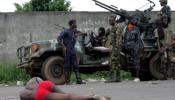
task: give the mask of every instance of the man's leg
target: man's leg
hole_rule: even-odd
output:
[[[97,100],[92,97],[94,96],[80,96],[73,94],[64,94],[56,93],[52,93],[46,96],[46,100]]]
[[[115,64],[117,65],[116,68],[116,77],[115,81],[117,82],[121,82],[120,69],[120,65],[119,64]]]
[[[116,62],[115,60],[116,66],[115,65],[116,75],[116,82],[121,82],[120,69],[121,66],[120,63],[121,62],[120,55],[121,48],[119,46],[116,51]]]
[[[46,100],[111,100],[110,97],[102,96],[91,95],[89,96],[81,96],[73,94],[64,94],[56,93],[52,93],[46,96]]]
[[[109,70],[110,79],[104,83],[116,82],[120,82],[120,73],[118,68],[119,66],[118,61],[119,63],[118,59],[119,60],[118,56],[116,52],[112,52],[111,54],[110,63],[110,72]]]
[[[109,80],[105,81],[105,83],[109,83],[113,82],[115,76],[114,75],[114,68],[115,64],[113,63],[114,53],[112,51],[111,53],[109,65],[110,70],[109,71]]]
[[[117,66],[119,66],[118,63],[114,62],[116,63],[114,63],[110,66],[112,66],[112,68],[110,72],[111,78],[110,76],[111,80],[110,78],[109,82],[121,82],[120,73],[119,67]]]
[[[70,67],[69,69],[67,68],[65,68],[64,72],[65,78],[65,82],[67,85],[70,84],[71,71]]]
[[[136,69],[136,77],[140,78],[139,77],[140,65],[140,60],[138,52],[137,51],[139,50],[135,50],[135,57]]]
[[[135,76],[134,74],[135,80],[133,80],[137,82],[140,81],[139,75],[140,73],[140,60],[138,52],[138,50],[133,50],[133,54],[134,62],[135,72]]]
[[[66,84],[70,84],[71,71],[70,62],[70,58],[69,54],[66,54],[64,60],[64,70],[65,82]]]
[[[71,65],[73,65],[73,70],[74,70],[77,81],[77,84],[84,84],[82,81],[79,70],[79,65],[77,61],[77,57],[76,54],[72,54],[71,57]]]

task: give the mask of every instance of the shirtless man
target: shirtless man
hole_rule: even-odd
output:
[[[112,100],[108,97],[104,96],[91,95],[87,96],[80,96],[73,94],[65,93],[60,89],[54,85],[55,84],[50,81],[44,81],[41,79],[37,77],[35,77],[33,78],[27,82],[27,83],[24,90],[20,92],[20,99],[23,100]]]

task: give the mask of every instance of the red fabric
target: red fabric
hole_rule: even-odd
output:
[[[132,24],[128,24],[128,29],[130,32],[131,28],[132,30],[134,26]]]
[[[35,96],[35,100],[45,100],[45,97],[52,92],[52,89],[54,85],[51,81],[42,81],[39,85],[37,90],[36,91]]]

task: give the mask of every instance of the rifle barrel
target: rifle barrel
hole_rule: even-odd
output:
[[[129,18],[126,14],[123,13],[116,9],[117,7],[112,5],[112,6],[107,5],[101,2],[96,0],[91,0],[95,2],[95,4],[111,12],[116,14],[117,15],[124,16],[122,17]]]
[[[116,10],[116,11],[118,10],[110,6],[103,3],[96,0],[92,0],[95,1],[96,6],[97,4],[105,6],[111,9],[112,10]]]
[[[117,9],[119,8],[113,5],[110,6],[114,8]]]

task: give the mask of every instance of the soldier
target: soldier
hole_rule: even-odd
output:
[[[171,9],[167,4],[167,0],[160,0],[160,2],[159,0],[160,4],[162,7],[160,11],[163,15],[163,16],[167,16],[168,23],[172,22],[171,21]]]
[[[115,82],[119,82],[121,81],[120,76],[120,56],[121,46],[122,34],[123,28],[122,30],[122,25],[120,26],[119,24],[117,25],[115,18],[117,17],[114,16],[110,16],[109,21],[109,23],[111,27],[112,28],[108,29],[108,32],[110,32],[109,37],[110,35],[111,43],[110,41],[112,52],[111,50],[110,65],[110,72],[109,70],[110,76],[110,80],[109,80],[104,83]],[[118,19],[118,23],[119,23],[120,23],[119,21]]]
[[[77,84],[83,84],[82,80],[80,76],[79,67],[77,60],[76,52],[75,50],[76,36],[84,34],[85,33],[82,33],[76,30],[77,27],[76,20],[73,19],[68,22],[69,26],[69,29],[66,29],[62,32],[61,32],[58,38],[58,40],[62,40],[64,48],[63,47],[64,51],[64,70],[65,80],[66,84],[69,84],[70,82],[71,71],[72,69],[71,67],[72,65],[76,76],[77,82]]]
[[[156,21],[157,25],[155,26],[157,26],[155,30],[155,35],[157,38],[157,42],[160,52],[164,46],[165,47],[171,43],[173,41],[171,41],[173,34],[172,30],[169,26],[169,25],[171,22],[171,10],[169,6],[167,5],[167,1],[169,0],[160,0],[160,2],[159,0],[160,4],[162,7],[159,13],[158,14],[157,21],[156,19],[157,23]],[[166,61],[169,61],[166,59],[171,59],[172,54],[173,56],[172,51],[170,54],[169,52],[171,51],[164,51],[161,57],[162,63],[163,63],[168,66],[170,65],[167,63],[170,63]],[[166,76],[167,77],[168,77],[168,73],[169,67],[167,67],[164,71],[164,72]],[[171,56],[168,55],[171,54]]]
[[[155,22],[156,26],[155,24],[156,27],[155,32],[155,37],[157,37],[157,41],[159,49],[160,51],[160,47],[167,45],[169,43],[170,43],[172,35],[174,35],[171,33],[173,33],[169,26],[168,25],[170,24],[171,20],[171,10],[169,6],[167,4],[167,0],[160,0],[160,2],[159,0],[160,4],[162,7],[160,11],[161,12],[158,12],[157,18]]]
[[[155,22],[156,26],[155,24],[156,27],[155,32],[155,37],[157,37],[157,41],[159,50],[160,50],[160,47],[167,45],[169,42],[170,44],[172,33],[167,27],[168,27],[168,21],[167,16],[162,14],[162,12],[158,12],[156,21]]]
[[[98,46],[104,46],[105,44],[105,28],[104,27],[100,27],[98,30],[98,34],[97,38],[98,44],[97,42]]]
[[[125,32],[124,37],[124,47],[130,55],[133,60],[133,64],[135,68],[135,72],[134,75],[135,79],[134,80],[135,82],[139,82],[140,81],[139,77],[140,63],[139,53],[138,53],[140,49],[140,42],[139,44],[140,40],[139,42],[140,37],[140,33],[139,28],[135,25],[137,25],[137,20],[134,18],[128,22]]]
[[[170,40],[169,35],[170,32],[171,34],[171,30],[169,26],[168,28],[168,26],[171,21],[171,10],[169,6],[167,4],[167,0],[160,0],[160,2],[159,0],[160,4],[162,7],[159,13],[158,12],[158,16],[156,22],[157,20],[156,24],[157,23],[156,27],[157,25],[157,30],[156,31],[159,36],[159,37],[162,41],[163,44],[167,44]],[[165,35],[164,36],[164,37],[161,36]]]
[[[96,37],[93,36],[93,34],[91,34],[91,37],[87,45],[85,46],[88,47],[93,47],[104,46],[105,44],[105,28],[104,27],[100,27],[98,30],[98,33]]]

